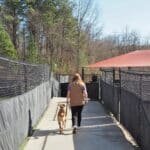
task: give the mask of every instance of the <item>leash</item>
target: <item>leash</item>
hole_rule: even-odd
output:
[[[68,109],[68,102],[66,100],[66,115],[67,117]]]

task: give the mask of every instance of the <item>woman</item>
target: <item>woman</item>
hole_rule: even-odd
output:
[[[79,74],[77,73],[73,76],[72,81],[68,86],[67,96],[67,100],[68,104],[70,102],[72,117],[73,134],[77,133],[76,132],[77,126],[80,127],[81,123],[82,116],[81,115],[83,108],[84,104],[86,103],[85,98],[87,98],[87,92],[85,84],[82,80]]]

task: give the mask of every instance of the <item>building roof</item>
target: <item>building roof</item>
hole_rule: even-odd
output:
[[[129,67],[150,67],[150,50],[137,50],[135,51],[134,51],[124,54],[103,60],[87,66],[85,67],[96,68],[107,68],[112,67],[116,68]]]

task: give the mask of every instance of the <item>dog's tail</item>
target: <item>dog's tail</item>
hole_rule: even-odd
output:
[[[66,104],[66,108],[65,117],[66,115],[65,120],[64,127],[66,127],[67,116],[68,110],[68,103]]]

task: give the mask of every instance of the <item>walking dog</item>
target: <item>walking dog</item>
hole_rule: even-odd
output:
[[[59,129],[60,134],[63,134],[64,129],[66,124],[67,110],[67,106],[64,104],[60,104],[59,107],[59,109],[57,117],[58,121]]]

